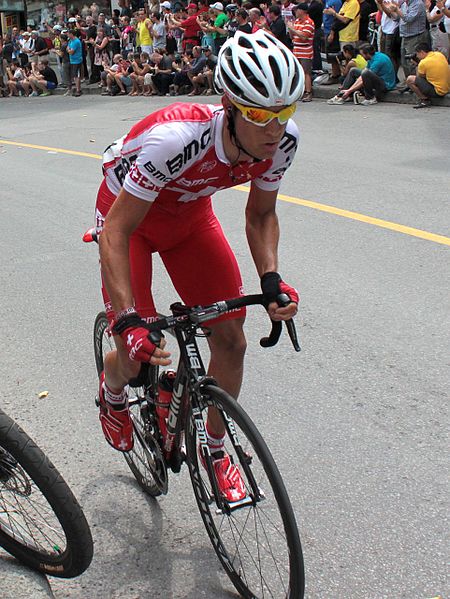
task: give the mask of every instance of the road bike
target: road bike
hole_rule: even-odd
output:
[[[48,458],[27,434],[4,412],[0,409],[0,546],[28,566],[47,575],[64,578],[71,578],[79,575],[87,569],[91,562],[93,554],[93,542],[88,524],[81,508],[65,481]]]
[[[266,303],[263,295],[250,295],[205,306],[189,307],[176,303],[171,306],[171,314],[147,325],[151,333],[170,332],[176,339],[179,349],[179,359],[166,420],[157,412],[159,368],[143,363],[139,376],[129,382],[130,392],[129,404],[134,432],[134,448],[123,455],[141,488],[152,497],[168,492],[168,472],[178,473],[183,463],[187,464],[194,493],[203,522],[219,560],[238,592],[246,599],[263,598],[303,599],[304,593],[304,568],[301,544],[295,517],[282,477],[264,440],[251,419],[238,402],[218,386],[214,379],[207,376],[196,338],[210,334],[205,324],[222,314],[242,307]],[[221,415],[226,432],[225,450],[239,467],[245,483],[246,496],[238,502],[229,502],[219,493],[206,434],[207,413],[209,408],[216,408]],[[100,312],[95,320],[94,333],[95,358],[98,375],[103,371],[105,354],[115,347],[105,312]],[[267,348],[277,343],[282,329],[282,322],[272,323],[272,333],[260,342]],[[300,351],[293,322],[287,321],[288,332],[296,350]],[[278,297],[279,303],[284,305],[289,301],[286,295]]]

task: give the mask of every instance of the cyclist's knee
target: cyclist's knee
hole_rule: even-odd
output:
[[[234,319],[236,320],[225,321],[217,324],[212,327],[212,335],[208,338],[212,352],[225,354],[231,354],[240,359],[244,356],[247,345],[243,329],[244,319]]]

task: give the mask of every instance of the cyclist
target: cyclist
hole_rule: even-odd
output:
[[[170,353],[166,351],[164,338],[159,344],[143,325],[155,318],[156,312],[151,293],[151,253],[158,252],[182,300],[189,305],[205,304],[242,295],[242,282],[236,260],[211,207],[211,195],[217,191],[252,181],[246,208],[246,235],[263,291],[271,302],[267,310],[273,320],[287,320],[297,312],[298,295],[295,289],[283,282],[278,274],[277,250],[279,230],[275,207],[279,185],[284,173],[291,163],[298,144],[298,129],[291,119],[304,88],[304,76],[301,66],[290,51],[268,32],[259,31],[251,35],[239,32],[225,43],[219,54],[216,75],[217,84],[224,90],[220,106],[176,103],[151,114],[135,125],[127,135],[112,144],[105,152],[103,166],[105,176],[98,193],[96,208],[96,224],[100,237],[100,253],[104,301],[117,349],[106,355],[99,393],[101,425],[106,439],[116,450],[129,451],[133,447],[132,427],[127,405],[127,382],[139,373],[142,361],[163,366],[170,364]],[[242,381],[245,340],[243,329],[245,309],[219,316],[210,326],[212,333],[208,338],[211,355],[208,372],[228,392],[237,399]],[[230,501],[243,499],[245,491],[239,470],[224,451],[224,427],[219,414],[211,409],[208,414],[207,431],[214,468],[221,493]],[[280,308],[273,300],[281,292],[287,293],[292,302]]]

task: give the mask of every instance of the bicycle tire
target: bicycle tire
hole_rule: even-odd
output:
[[[146,403],[143,399],[143,390],[139,387],[130,387],[129,399],[130,403],[130,414],[133,426],[134,446],[130,452],[123,452],[123,456],[141,489],[150,496],[155,497],[167,493],[168,485],[168,476],[165,461],[158,443],[155,438],[156,430],[156,419],[146,409]],[[99,377],[104,368],[104,358],[105,352],[114,349],[114,343],[111,337],[107,336],[108,320],[105,312],[100,312],[95,319],[94,328],[94,350],[97,372]]]
[[[33,440],[6,414],[0,409],[0,545],[11,554],[28,566],[47,575],[64,578],[71,578],[79,575],[87,569],[93,557],[93,542],[89,526],[79,504],[68,486],[55,467]]]
[[[302,549],[294,513],[283,481],[268,447],[252,421],[240,405],[223,390],[212,385],[205,385],[201,407],[202,418],[206,419],[207,407],[217,407],[225,421],[224,414],[232,420],[237,436],[245,452],[245,456],[260,491],[265,498],[248,506],[239,508],[229,514],[217,512],[206,470],[199,463],[198,451],[197,426],[191,408],[186,425],[186,458],[196,501],[206,529],[219,560],[236,589],[246,599],[266,598],[303,599],[305,581]],[[233,444],[228,430],[225,445],[227,453],[232,454]],[[252,494],[241,460],[240,469],[246,484],[249,498]],[[239,531],[238,526],[242,519],[244,528]],[[239,458],[235,452],[234,463],[239,463]],[[237,545],[231,552],[230,547],[235,541]],[[262,528],[260,538],[257,529],[258,525]],[[270,546],[272,535],[275,547]],[[269,549],[260,544],[260,539]],[[242,538],[248,534],[248,540]]]

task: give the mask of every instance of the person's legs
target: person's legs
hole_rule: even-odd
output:
[[[352,67],[347,74],[342,84],[342,91],[344,91],[350,88],[355,82],[361,74],[361,70],[356,67]]]
[[[386,86],[383,80],[377,75],[368,69],[364,69],[361,74],[364,86],[363,88],[365,97],[368,100],[372,99],[375,97],[378,101],[386,92]]]
[[[123,94],[127,93],[126,92],[125,88],[122,82],[122,75],[116,75],[115,74],[114,79],[119,88],[121,93]]]
[[[312,69],[314,71],[322,71],[323,68],[321,55],[322,45],[322,39],[323,35],[320,27],[315,29],[314,33],[313,44],[313,49],[314,51]]]

